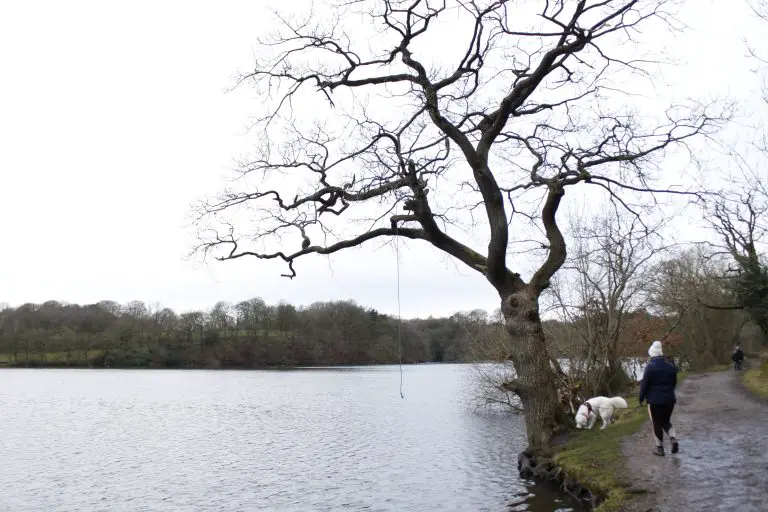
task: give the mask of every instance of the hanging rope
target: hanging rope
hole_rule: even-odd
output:
[[[397,227],[395,227],[395,239],[396,261],[396,274],[397,312],[396,334],[398,349],[399,368],[400,378],[400,394],[401,398],[404,398],[403,389],[403,379],[402,356],[401,325],[401,309],[400,286],[400,264],[399,241],[399,236],[397,231]]]

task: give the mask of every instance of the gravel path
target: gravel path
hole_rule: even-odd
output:
[[[691,376],[686,378],[678,388],[678,401],[672,418],[680,443],[680,454],[671,455],[665,438],[666,457],[652,455],[653,442],[650,420],[640,432],[624,442],[623,453],[627,456],[636,489],[641,493],[626,512],[704,511],[725,510],[736,512],[768,511],[768,405],[754,398],[743,389],[734,371]]]

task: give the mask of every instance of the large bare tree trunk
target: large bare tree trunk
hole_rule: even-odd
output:
[[[520,397],[524,410],[529,448],[536,450],[545,450],[549,448],[551,439],[562,418],[562,413],[558,399],[555,374],[552,369],[539,313],[538,300],[527,287],[525,289],[509,295],[502,300],[502,308],[508,333],[512,337],[513,347],[510,357],[513,362],[517,375],[516,382],[509,387]]]

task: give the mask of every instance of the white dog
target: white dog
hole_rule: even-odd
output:
[[[575,417],[576,427],[580,429],[585,427],[591,429],[599,416],[602,421],[602,425],[601,429],[605,429],[612,420],[615,408],[628,408],[626,401],[621,397],[614,397],[610,398],[601,396],[597,396],[590,399],[580,406]]]

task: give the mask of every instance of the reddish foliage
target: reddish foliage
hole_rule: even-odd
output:
[[[670,327],[670,321],[662,317],[652,315],[644,311],[639,311],[629,315],[625,320],[625,327],[622,335],[621,344],[627,355],[638,355],[642,356],[647,355],[648,346],[655,340],[660,340],[668,331]],[[665,348],[665,352],[674,352],[676,347],[682,342],[682,337],[678,334],[672,332],[663,342]]]

